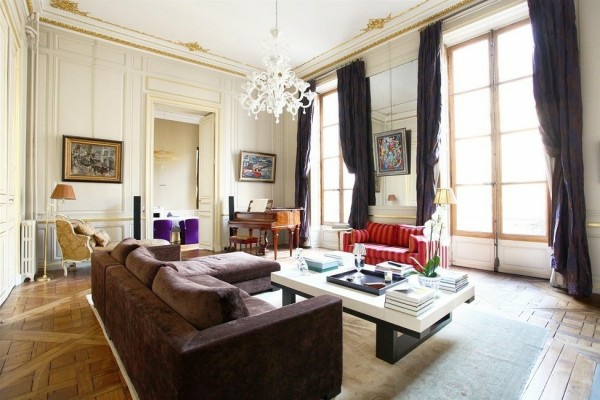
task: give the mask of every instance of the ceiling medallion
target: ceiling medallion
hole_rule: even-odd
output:
[[[50,4],[52,7],[78,15],[83,16],[88,16],[88,12],[83,12],[78,9],[79,5],[75,2],[70,0],[51,0]]]
[[[284,110],[292,114],[293,121],[301,107],[305,113],[316,96],[315,92],[306,89],[311,85],[296,77],[289,64],[290,59],[287,53],[287,46],[280,36],[277,26],[277,1],[276,4],[276,27],[271,30],[272,41],[264,40],[262,61],[267,70],[259,73],[253,72],[247,76],[248,81],[241,86],[243,93],[238,97],[244,109],[248,110],[248,115],[254,114],[256,120],[261,110],[273,114],[278,124],[279,118]]]
[[[199,51],[204,53],[208,53],[210,51],[209,50],[204,48],[197,42],[181,42],[181,41],[176,44],[178,44],[185,47],[190,51]]]
[[[392,19],[391,14],[391,13],[385,18],[374,18],[376,19],[370,18],[365,29],[364,27],[361,31],[368,32],[375,29],[383,29],[386,23],[390,21]]]

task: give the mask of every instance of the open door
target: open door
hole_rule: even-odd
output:
[[[214,190],[215,185],[214,154],[214,135],[215,125],[214,114],[210,114],[200,120],[199,127],[199,139],[198,182],[198,200],[199,236],[199,246],[204,249],[210,250],[214,250],[214,199],[215,195]]]

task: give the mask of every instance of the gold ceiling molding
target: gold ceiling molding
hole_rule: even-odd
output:
[[[175,41],[163,38],[136,30],[127,27],[112,23],[90,15],[88,12],[79,11],[79,4],[71,0],[51,0],[50,5],[54,8],[80,16],[83,16],[99,22],[113,26],[118,28],[163,41],[182,46],[192,52],[197,51],[208,53],[209,51],[196,42],[189,42]],[[232,62],[236,60],[228,60]]]
[[[358,57],[367,51],[411,31],[416,30],[435,22],[455,12],[459,9],[473,3],[481,2],[481,0],[463,0],[424,19],[407,26],[391,34],[373,42],[338,59],[310,72],[303,75],[302,79],[307,80],[325,73],[332,72],[336,66],[346,62],[351,59]]]
[[[79,4],[73,1],[69,0],[51,0],[50,5],[55,8],[77,15],[82,16],[88,16],[88,13],[79,10]]]
[[[368,22],[366,27],[361,30],[364,32],[368,32],[375,29],[382,29],[384,28],[386,23],[390,21],[392,18],[390,13],[387,17],[383,18],[370,18]]]
[[[171,58],[190,63],[209,68],[230,74],[244,77],[246,75],[237,71],[201,61],[181,56],[165,51],[152,48],[152,47],[140,45],[135,43],[95,32],[42,17],[40,18],[40,22],[50,25],[69,30],[115,43],[125,46]]]
[[[199,42],[179,42],[176,44],[178,44],[187,48],[188,50],[193,51],[199,51],[204,53],[208,53],[210,51],[200,46]]]

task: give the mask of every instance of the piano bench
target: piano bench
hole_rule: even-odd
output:
[[[237,251],[237,245],[240,244],[240,251],[242,251],[242,244],[245,246],[243,251],[247,251],[249,244],[250,246],[250,251],[252,254],[253,245],[256,244],[256,254],[258,251],[258,237],[238,235],[238,236],[229,236],[230,248],[233,244],[234,251]]]

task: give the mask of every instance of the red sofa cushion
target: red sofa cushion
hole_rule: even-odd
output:
[[[416,226],[402,224],[398,226],[399,232],[398,237],[398,241],[391,244],[395,244],[401,247],[409,248],[410,244],[410,235],[422,235],[424,230],[424,226]]]
[[[373,243],[389,245],[393,245],[397,244],[398,236],[398,226],[391,224],[386,224],[369,222],[367,225],[367,229],[369,233],[369,242]],[[403,247],[408,247],[408,240],[407,245]]]

